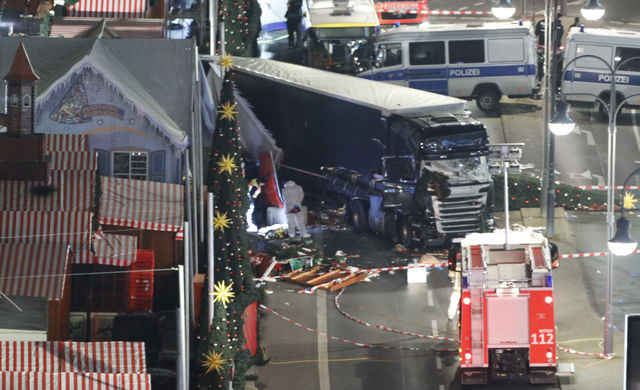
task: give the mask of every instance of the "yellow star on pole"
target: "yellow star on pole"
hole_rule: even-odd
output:
[[[230,102],[226,102],[222,104],[221,109],[221,119],[226,119],[233,120],[236,113],[237,114],[238,112],[234,110],[236,105],[234,102],[233,106]]]
[[[233,283],[227,285],[225,281],[223,280],[214,285],[214,292],[209,294],[214,295],[214,303],[220,301],[226,309],[227,304],[229,303],[231,298],[235,297],[235,293],[232,290]]]
[[[230,69],[231,68],[234,61],[232,58],[231,54],[226,54],[220,58],[219,63],[223,69],[224,70]]]
[[[227,217],[227,212],[222,213],[222,214],[218,211],[216,209],[213,223],[214,221],[214,230],[220,230],[224,233],[224,229],[229,227],[231,222],[231,219]]]
[[[639,200],[635,198],[634,194],[627,192],[626,191],[623,200],[623,207],[626,209],[635,209],[635,203]]]
[[[207,353],[203,354],[204,358],[202,361],[202,366],[206,368],[205,374],[209,374],[211,371],[215,370],[220,375],[220,371],[226,363],[226,360],[222,358],[222,352],[216,352],[212,350]]]
[[[223,156],[222,157],[217,163],[221,173],[228,171],[229,174],[232,174],[232,169],[234,169],[238,167],[235,163],[234,158],[228,154]]]

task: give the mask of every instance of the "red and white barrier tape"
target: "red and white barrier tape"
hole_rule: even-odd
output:
[[[440,10],[428,10],[426,11],[421,11],[422,14],[435,15],[491,15],[491,13],[487,11],[462,11]]]
[[[584,190],[604,190],[608,189],[608,186],[573,186],[576,188]],[[614,186],[614,189],[619,189],[617,190],[623,189],[636,190],[640,189],[640,186]]]
[[[558,349],[568,353],[580,355],[585,356],[590,356],[608,360],[616,357],[616,353],[610,354],[606,354],[602,352],[594,353],[592,353],[580,352],[570,348],[560,347],[562,346],[557,345]]]
[[[422,338],[426,338],[430,339],[450,341],[454,342],[459,343],[458,339],[449,338],[440,336],[426,335],[405,331],[398,330],[384,326],[380,325],[371,324],[359,319],[356,317],[351,315],[342,309],[339,303],[339,299],[345,289],[342,289],[339,294],[335,295],[334,302],[336,307],[338,311],[346,317],[360,324],[378,329],[384,330],[389,332]],[[453,352],[457,352],[457,349],[440,349],[439,351]]]
[[[413,268],[439,268],[446,267],[447,263],[444,262],[439,264],[423,264],[419,263],[406,266],[392,267],[379,268],[365,269],[361,271],[365,272],[377,272],[388,271],[403,270]]]
[[[310,332],[327,337],[327,338],[345,343],[351,344],[360,347],[364,348],[381,349],[396,350],[415,351],[434,351],[433,349],[429,349],[409,347],[397,347],[382,345],[362,343],[357,342],[347,339],[339,338],[317,330],[308,327],[298,323],[262,304],[260,304],[260,308],[274,314],[278,317],[285,320],[294,325],[302,328]]]
[[[558,257],[561,259],[576,258],[591,257],[606,256],[608,252],[604,251],[606,252],[601,252],[581,253],[569,254],[559,255]],[[636,250],[631,253],[633,254],[638,253],[640,253],[640,250]]]

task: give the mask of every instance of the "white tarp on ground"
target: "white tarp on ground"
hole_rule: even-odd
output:
[[[233,57],[233,69],[251,75],[271,80],[338,99],[366,106],[380,111],[382,115],[386,117],[396,114],[413,115],[427,112],[442,111],[455,113],[464,111],[467,105],[466,101],[460,99],[401,86],[344,75],[288,63],[265,59],[255,58]],[[219,61],[218,57],[204,56],[215,64]]]

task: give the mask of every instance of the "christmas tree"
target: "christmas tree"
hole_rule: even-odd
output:
[[[259,56],[257,44],[257,38],[261,29],[261,9],[257,0],[221,0],[219,4],[219,10],[218,21],[224,24],[225,46],[225,53],[238,56],[251,57],[255,57]]]
[[[231,56],[225,56],[219,63],[225,68],[216,128],[214,133],[207,180],[207,185],[214,195],[214,264],[215,290],[212,296],[208,296],[203,299],[201,325],[197,349],[201,364],[197,388],[222,388],[232,379],[234,383],[234,388],[244,388],[244,373],[250,365],[251,354],[244,348],[245,342],[242,331],[242,315],[249,304],[258,300],[259,294],[253,283],[253,278],[248,251],[245,215],[248,208],[248,186],[242,166],[236,105],[232,81],[233,73],[230,68],[232,61]],[[208,329],[207,299],[214,299],[214,317],[212,326]]]

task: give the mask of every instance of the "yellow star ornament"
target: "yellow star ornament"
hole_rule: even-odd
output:
[[[626,209],[635,209],[635,203],[639,200],[635,198],[634,194],[627,192],[626,191],[623,200],[623,207]]]
[[[232,174],[232,170],[238,167],[235,163],[234,158],[228,154],[223,156],[222,157],[217,163],[219,170],[220,168],[220,173],[224,173],[226,171],[230,174]]]
[[[227,212],[222,213],[222,214],[218,211],[215,212],[214,221],[214,231],[216,230],[220,230],[224,233],[224,229],[229,227],[231,222],[231,219],[227,217]]]
[[[220,301],[226,309],[227,304],[229,303],[231,298],[235,297],[235,293],[232,290],[233,283],[227,285],[225,281],[223,280],[214,285],[214,293],[210,293],[214,295],[214,303]]]
[[[205,374],[209,374],[211,371],[215,370],[220,375],[220,371],[226,363],[226,360],[222,358],[222,352],[216,352],[212,350],[207,353],[203,354],[204,358],[202,362],[202,366],[207,369],[206,370]]]
[[[236,105],[234,102],[233,106],[230,102],[226,102],[222,104],[221,109],[221,119],[226,119],[233,120],[235,115],[238,113],[235,109]]]
[[[231,54],[226,54],[220,58],[219,63],[223,69],[224,70],[230,69],[231,68],[234,61],[232,58]]]

